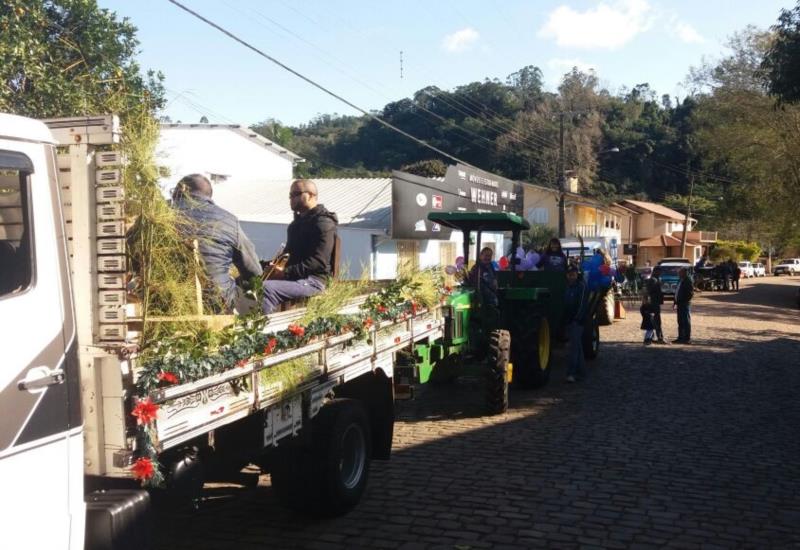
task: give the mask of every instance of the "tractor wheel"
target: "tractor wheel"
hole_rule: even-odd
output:
[[[487,357],[486,382],[486,401],[487,413],[491,415],[505,413],[508,408],[508,368],[511,338],[509,332],[505,330],[495,330],[489,334],[489,348]]]
[[[582,343],[584,358],[588,360],[592,360],[598,357],[600,341],[600,333],[598,323],[596,319],[592,319],[585,325],[582,339]]]
[[[458,378],[459,374],[462,370],[460,367],[463,361],[462,355],[454,353],[447,356],[439,360],[435,365],[431,373],[429,381],[433,386],[440,386],[454,382]]]
[[[512,343],[514,347],[513,361],[516,380],[521,388],[538,388],[547,384],[550,376],[551,350],[551,335],[549,321],[544,317],[538,317],[531,320],[530,324],[519,330],[519,334],[515,334]]]
[[[600,326],[609,326],[613,324],[615,303],[614,302],[614,293],[608,290],[600,300],[597,311],[597,319]]]

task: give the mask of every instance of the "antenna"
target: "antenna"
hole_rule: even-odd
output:
[[[403,52],[402,50],[398,53],[400,53],[400,59],[399,57],[400,63],[400,78],[403,79]]]

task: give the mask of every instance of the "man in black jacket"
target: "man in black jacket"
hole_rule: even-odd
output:
[[[673,309],[677,309],[678,338],[672,342],[687,344],[691,342],[691,323],[690,304],[693,297],[693,285],[691,280],[688,276],[688,272],[686,268],[680,268],[679,273],[679,282],[675,292]]]
[[[285,252],[289,254],[289,260],[284,270],[274,270],[270,279],[264,283],[263,310],[265,314],[271,313],[283,302],[294,299],[313,296],[324,290],[327,278],[332,274],[331,262],[336,236],[336,228],[338,221],[336,214],[328,211],[323,205],[317,203],[317,188],[312,180],[299,179],[293,182],[290,189],[290,206],[294,213],[294,221],[288,226]]]

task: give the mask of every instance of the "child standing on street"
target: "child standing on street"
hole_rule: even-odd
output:
[[[642,304],[640,308],[640,312],[642,317],[642,320],[640,328],[645,331],[644,334],[644,345],[648,345],[652,344],[655,332],[654,317],[654,310],[652,306],[650,294],[645,293],[642,297]]]

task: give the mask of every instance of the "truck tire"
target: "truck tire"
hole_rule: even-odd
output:
[[[312,441],[310,445],[289,447],[276,458],[271,471],[272,482],[280,500],[295,511],[316,517],[335,517],[345,514],[358,503],[366,487],[369,469],[371,448],[370,424],[365,408],[357,399],[334,399],[322,407],[312,422]]]
[[[507,411],[508,407],[508,368],[511,338],[509,332],[505,330],[495,330],[490,333],[489,340],[489,350],[487,358],[486,379],[486,408],[489,415],[501,414]]]
[[[592,319],[585,325],[582,339],[582,343],[584,358],[588,360],[593,360],[599,355],[600,336],[599,325],[596,319]]]
[[[514,379],[519,386],[526,389],[542,387],[548,383],[551,369],[551,337],[550,326],[547,318],[542,316],[532,319],[530,323],[520,326],[518,333],[513,335],[512,344],[513,353],[512,357],[514,372]]]

